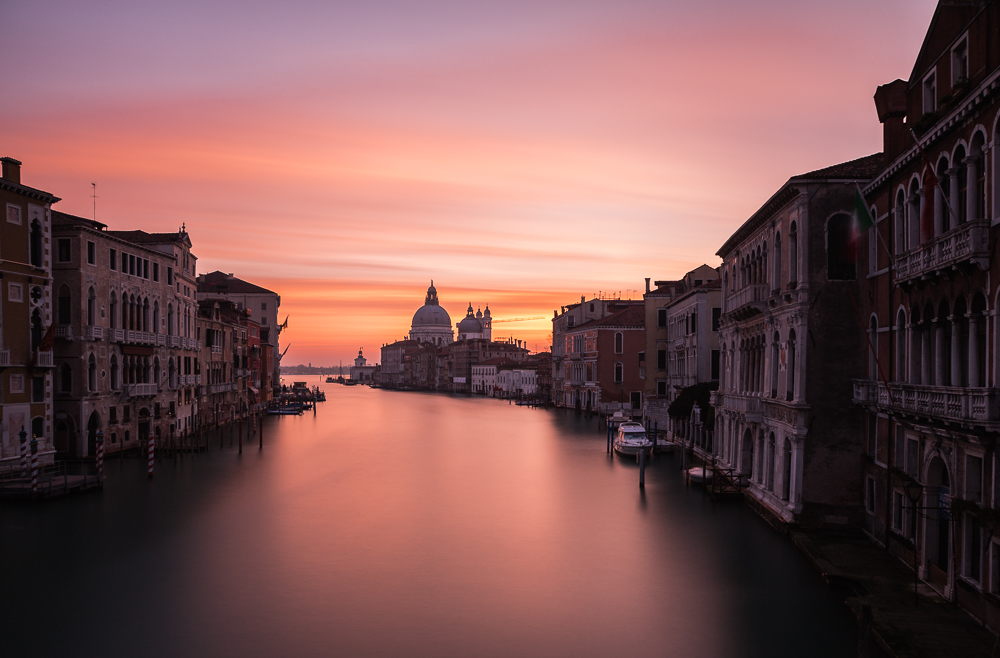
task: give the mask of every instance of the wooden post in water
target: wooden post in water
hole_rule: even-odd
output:
[[[148,461],[147,472],[148,478],[153,478],[154,460],[154,434],[150,432],[147,443],[148,449]]]
[[[654,420],[653,427],[653,437],[652,442],[653,444],[652,453],[656,453],[658,448],[657,442],[658,426],[658,421]]]
[[[610,423],[608,423],[606,431],[607,439],[607,453],[611,455],[611,435],[612,433]]]
[[[243,431],[242,433],[243,425],[243,420],[241,415],[239,421],[238,430],[238,434],[239,454],[242,454],[243,438]]]
[[[259,421],[260,425],[259,430],[259,449],[262,450],[263,446],[263,422],[264,414],[260,412],[259,417]]]
[[[645,452],[641,447],[638,454],[639,468],[639,487],[644,489],[644,473],[646,460],[645,457]]]

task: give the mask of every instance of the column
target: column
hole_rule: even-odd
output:
[[[944,209],[945,205],[943,195],[943,191],[940,185],[937,185],[934,190],[933,202],[934,236],[941,235],[947,230],[948,224]]]
[[[951,210],[949,214],[947,225],[952,229],[957,227],[960,221],[957,213],[960,206],[959,199],[959,179],[960,167],[952,167],[945,173],[949,176],[950,186],[950,191],[949,202]]]
[[[918,194],[919,203],[918,204],[918,211],[916,220],[918,228],[919,242],[922,244],[930,239],[931,236],[925,235],[922,224],[922,220],[925,204],[932,201],[926,198],[926,188],[921,188]]]
[[[951,324],[951,338],[950,351],[951,355],[950,374],[950,385],[956,387],[962,386],[960,350],[960,327],[959,318],[953,315],[949,317]]]
[[[978,326],[981,320],[980,315],[973,313],[968,313],[969,325],[969,338],[968,371],[969,375],[968,382],[968,387],[980,387],[985,384],[979,380],[980,363],[979,344],[978,336],[979,332]]]
[[[805,398],[805,381],[807,352],[807,342],[805,338],[808,332],[805,326],[801,326],[801,331],[796,331],[796,352],[795,367],[793,401],[803,401]]]
[[[911,323],[906,325],[907,334],[906,339],[908,344],[907,355],[906,374],[905,381],[911,384],[919,384],[920,373],[916,365],[918,351],[921,347],[916,325]]]
[[[943,323],[938,322],[933,325],[934,329],[934,338],[935,342],[934,347],[934,378],[933,383],[937,386],[945,386],[946,377],[945,368],[945,332]]]

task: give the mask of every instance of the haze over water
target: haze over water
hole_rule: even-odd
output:
[[[29,506],[0,506],[0,560],[12,568],[1,570],[4,613],[0,616],[5,655],[288,656],[671,656],[699,657],[852,656],[856,651],[856,633],[850,615],[795,549],[741,504],[711,502],[699,488],[685,489],[673,458],[656,459],[647,471],[645,493],[639,492],[635,463],[605,455],[605,439],[595,422],[561,411],[520,408],[496,401],[329,385],[316,415],[267,419],[262,453],[254,435],[241,454],[215,440],[209,453],[161,459],[150,482],[142,459],[109,460],[105,492]]]

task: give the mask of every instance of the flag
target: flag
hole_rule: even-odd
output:
[[[867,206],[859,188],[856,189],[855,204],[855,216],[856,228],[859,235],[862,232],[870,229],[874,226],[874,222],[868,210]]]
[[[53,350],[54,340],[54,330],[55,322],[53,321],[42,338],[38,347],[38,351],[45,352]]]

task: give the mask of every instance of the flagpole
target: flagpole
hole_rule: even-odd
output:
[[[881,243],[892,267],[895,265],[895,260],[890,252],[888,245],[885,242],[877,228],[877,217],[873,218],[873,227],[875,230],[876,236],[876,241]],[[855,183],[857,192],[866,210],[868,206],[864,196],[858,183]],[[877,270],[877,264],[875,269]]]

